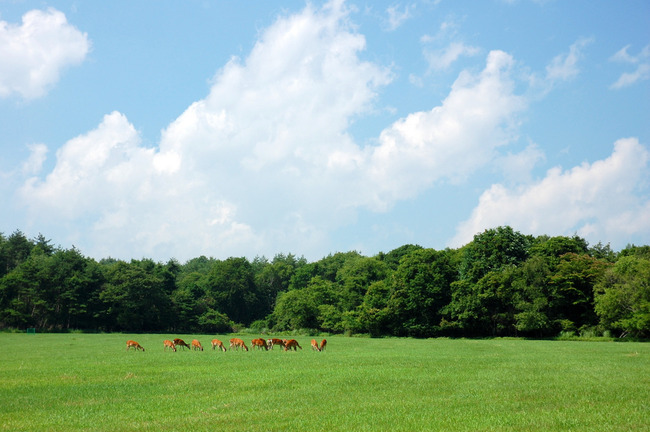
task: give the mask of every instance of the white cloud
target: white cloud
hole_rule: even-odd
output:
[[[636,69],[632,72],[626,72],[621,75],[616,82],[609,87],[613,89],[618,89],[630,86],[639,81],[650,79],[650,45],[646,45],[637,56],[630,55],[627,51],[630,47],[629,45],[624,47],[610,58],[611,61],[619,62],[637,65]]]
[[[635,57],[631,56],[627,51],[630,47],[630,45],[627,45],[620,50],[616,53],[610,58],[610,61],[622,62],[627,63],[637,63],[638,61]]]
[[[450,246],[459,246],[470,241],[476,233],[495,226],[508,225],[523,232],[533,234],[570,235],[576,232],[594,243],[616,238],[616,247],[623,247],[627,239],[633,234],[650,239],[650,200],[647,194],[649,175],[650,152],[634,138],[617,140],[612,155],[606,159],[589,164],[585,163],[566,171],[556,168],[549,170],[545,178],[535,184],[511,189],[496,183],[480,197],[478,205],[473,211],[469,219],[459,225],[455,237],[450,241]]]
[[[387,8],[386,12],[388,16],[387,29],[389,31],[393,31],[400,27],[404,22],[411,18],[411,11],[416,5],[408,5],[404,6],[403,10],[400,10],[399,6],[394,5]]]
[[[507,180],[514,183],[530,182],[533,168],[540,162],[545,160],[544,152],[540,149],[538,145],[531,143],[522,151],[515,154],[509,153],[497,159],[496,164]]]
[[[485,69],[478,74],[462,73],[442,105],[428,112],[414,113],[383,130],[376,147],[360,148],[346,132],[354,117],[372,109],[376,88],[389,82],[390,71],[359,59],[357,53],[364,48],[364,37],[347,30],[345,10],[331,5],[331,9],[311,10],[279,20],[264,33],[246,60],[232,59],[215,77],[210,93],[205,99],[195,102],[163,132],[158,150],[142,147],[136,130],[121,113],[108,114],[97,129],[69,141],[57,153],[56,168],[43,180],[32,178],[24,186],[21,194],[36,215],[48,214],[48,218],[70,222],[84,217],[94,221],[94,243],[105,248],[94,255],[121,253],[129,257],[133,249],[152,255],[187,257],[203,253],[237,254],[253,249],[268,252],[322,247],[328,231],[349,222],[359,207],[381,210],[430,186],[439,179],[459,179],[493,159],[495,149],[512,139],[509,128],[525,102],[514,94],[509,74],[513,59],[499,50],[489,54]]]
[[[42,144],[32,144],[27,146],[30,151],[30,156],[23,164],[22,170],[24,174],[29,175],[35,175],[41,170],[42,166],[45,161],[48,150],[46,145]]]
[[[75,232],[74,226],[89,223],[91,227],[82,242],[86,243],[91,254],[101,256],[133,257],[133,251],[140,251],[148,256],[180,256],[186,258],[190,247],[204,253],[214,243],[228,247],[248,241],[252,234],[250,228],[235,219],[237,211],[235,204],[215,198],[210,184],[203,183],[197,178],[173,175],[177,161],[169,162],[174,157],[142,146],[139,134],[122,113],[114,112],[105,117],[96,129],[72,139],[57,151],[55,168],[44,180],[34,177],[29,179],[20,190],[22,198],[31,211],[31,218],[45,217],[48,223],[71,225],[70,230]]]
[[[547,76],[547,80],[551,82],[560,81],[565,81],[575,77],[579,74],[578,62],[582,57],[584,48],[594,40],[590,38],[582,38],[572,44],[568,53],[556,56],[546,68]]]
[[[500,50],[488,53],[483,71],[461,73],[441,105],[430,110],[412,113],[383,129],[374,145],[358,146],[347,131],[357,117],[374,111],[378,90],[392,80],[391,70],[360,59],[359,53],[365,49],[365,39],[348,24],[348,11],[340,1],[321,8],[307,7],[301,12],[278,20],[263,32],[247,58],[233,58],[214,76],[208,96],[191,105],[163,131],[158,148],[145,148],[135,127],[119,112],[108,114],[97,128],[68,141],[56,154],[56,167],[45,178],[33,177],[26,182],[20,192],[32,219],[73,228],[89,223],[93,229],[81,239],[67,239],[94,256],[133,257],[138,254],[164,260],[173,256],[184,259],[200,255],[235,256],[253,251],[268,255],[281,251],[300,251],[308,256],[327,248],[329,232],[353,221],[359,208],[382,211],[443,181],[462,181],[477,169],[499,160],[499,148],[517,139],[518,114],[526,108],[526,99],[514,93],[514,58]],[[540,156],[534,145],[517,157],[533,165]]]
[[[611,89],[618,89],[630,86],[634,84],[639,81],[650,79],[650,63],[646,64],[645,63],[639,65],[635,71],[631,73],[623,73],[616,82],[612,84]]]
[[[366,199],[373,199],[367,204],[377,210],[386,209],[397,200],[413,196],[425,188],[431,187],[436,181],[445,180],[455,181],[463,179],[475,170],[493,160],[497,148],[512,141],[515,137],[512,129],[517,120],[516,115],[527,106],[525,100],[513,93],[514,83],[510,76],[513,60],[511,56],[501,51],[491,51],[487,58],[485,69],[475,76],[464,71],[455,82],[450,93],[441,105],[429,111],[414,113],[396,122],[381,133],[379,147],[373,148],[367,164],[367,169],[370,186]]]
[[[152,151],[139,147],[140,139],[135,129],[121,113],[115,112],[106,116],[97,129],[72,139],[56,152],[56,166],[43,182],[36,177],[30,178],[24,186],[23,193],[30,201],[46,208],[50,215],[63,215],[70,217],[93,212],[99,209],[109,207],[117,200],[121,200],[124,195],[130,195],[132,187],[129,183],[136,180],[133,184],[141,183],[147,172],[142,172],[139,179],[134,178],[129,169],[139,154],[152,154]]]
[[[67,67],[81,63],[90,49],[90,43],[86,34],[81,32],[67,22],[65,15],[61,12],[51,8],[45,11],[33,10],[23,15],[21,25],[12,24],[0,20],[0,97],[7,97],[16,93],[27,99],[34,99],[42,96],[57,82],[62,71]]]
[[[480,48],[465,45],[461,42],[453,42],[444,49],[435,51],[425,50],[424,54],[429,64],[430,69],[435,70],[443,70],[447,69],[462,56],[474,56],[480,52]]]
[[[186,258],[200,254],[234,255],[255,249],[266,254],[296,248],[307,252],[321,244],[302,244],[308,240],[323,242],[325,230],[352,216],[346,207],[354,200],[344,198],[361,153],[346,131],[356,117],[373,110],[377,89],[391,81],[390,70],[359,59],[358,53],[365,48],[365,37],[350,30],[347,20],[348,11],[341,1],[329,3],[319,10],[309,6],[300,13],[279,19],[263,33],[246,59],[233,58],[215,76],[208,97],[194,103],[163,131],[158,149],[143,148],[138,133],[120,112],[107,115],[97,129],[69,141],[57,153],[56,168],[44,179],[30,178],[21,191],[34,219],[47,213],[49,218],[74,225],[75,221],[90,220],[94,225],[93,238],[94,255],[110,254],[130,257],[136,249],[148,255]]]

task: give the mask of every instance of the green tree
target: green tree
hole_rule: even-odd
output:
[[[382,261],[392,270],[396,270],[399,265],[402,258],[407,255],[414,251],[423,249],[423,247],[418,245],[406,244],[387,253],[379,253],[376,258],[380,261]]]
[[[350,311],[356,309],[363,301],[366,292],[372,283],[385,279],[389,271],[387,265],[383,262],[374,258],[360,257],[355,257],[347,260],[337,273],[336,278],[337,283],[341,287],[340,294],[340,307],[342,311]]]
[[[279,294],[273,314],[273,319],[278,330],[288,330],[312,328],[318,328],[318,313],[319,315],[318,305],[313,297],[306,292],[307,288],[290,290]]]
[[[20,230],[15,230],[6,240],[0,235],[0,263],[0,277],[8,273],[28,258],[34,245],[25,236]]]
[[[602,277],[609,263],[585,254],[579,255],[575,253],[566,253],[560,257],[560,261],[555,268],[554,274],[549,278],[553,288],[550,297],[554,321],[569,323],[577,328],[595,326],[598,320],[594,310],[594,286]]]
[[[100,294],[100,299],[106,306],[105,313],[110,330],[139,331],[159,331],[167,328],[167,321],[171,307],[170,301],[164,290],[163,280],[152,272],[145,269],[149,264],[135,261],[128,263],[120,261],[108,268],[106,276],[107,281]]]
[[[230,320],[228,316],[212,309],[207,309],[202,315],[198,317],[198,330],[207,333],[229,333],[233,331],[234,323]]]
[[[619,257],[634,256],[644,259],[650,260],[650,245],[640,246],[631,245],[627,245],[624,249],[619,252]]]
[[[533,240],[530,250],[530,255],[534,256],[538,255],[547,258],[547,262],[552,266],[558,263],[561,256],[570,253],[581,255],[589,253],[588,244],[582,237],[576,235],[572,237],[560,236],[551,237],[545,236],[540,236]]]
[[[374,337],[391,334],[392,316],[391,311],[388,306],[391,290],[389,284],[384,280],[372,283],[366,292],[362,303],[357,310],[356,316],[358,325],[358,331],[370,333],[369,334]]]
[[[514,268],[513,266],[489,272],[475,283],[465,280],[454,281],[451,285],[451,299],[448,306],[444,310],[446,317],[443,327],[445,331],[452,334],[468,336],[502,336],[511,334],[514,327],[514,313],[512,281]]]
[[[452,266],[451,253],[447,251],[436,251],[432,249],[422,249],[413,252],[403,258],[392,279],[391,294],[388,304],[392,317],[393,332],[398,335],[403,334],[418,337],[426,337],[438,334],[443,314],[443,308],[449,303],[451,296],[450,286],[456,277],[456,269]]]
[[[265,260],[260,259],[256,259],[257,269],[255,272],[255,281],[263,303],[264,309],[264,314],[270,313],[274,308],[278,294],[288,290],[292,278],[297,268],[303,267],[306,263],[305,257],[298,259],[292,254],[285,255],[278,253],[270,263]]]
[[[482,233],[475,235],[473,241],[463,248],[463,256],[460,265],[460,279],[475,282],[479,280],[491,271],[497,271],[505,267],[519,264],[528,258],[528,248],[533,239],[514,230],[508,226],[486,230]]]
[[[21,262],[0,280],[0,304],[2,308],[0,312],[0,322],[3,327],[14,328],[35,327],[42,328],[47,325],[48,311],[48,305],[42,294],[43,290],[42,285],[47,282],[48,278],[46,257],[41,254],[34,254]]]
[[[650,337],[650,260],[633,256],[623,256],[617,261],[614,266],[606,271],[604,277],[595,287],[595,310],[599,317],[602,325],[609,330],[616,331],[622,337],[629,335],[636,337]]]
[[[95,263],[81,254],[79,250],[74,248],[69,250],[58,250],[54,252],[49,260],[49,281],[47,285],[46,300],[51,309],[51,319],[52,325],[59,329],[82,328],[93,328],[92,317],[97,301],[97,297],[103,282],[103,276]]]
[[[215,310],[225,314],[237,323],[249,324],[255,320],[263,317],[264,308],[255,284],[253,270],[249,260],[243,258],[229,258],[223,261],[218,261],[213,265],[208,278],[208,288],[209,294],[215,301]]]
[[[555,332],[552,323],[553,319],[551,310],[550,299],[552,295],[552,288],[550,282],[551,271],[548,262],[549,257],[541,255],[534,255],[524,263],[514,270],[513,283],[513,300],[516,311],[514,318],[516,330],[526,335],[541,336]],[[568,326],[565,330],[571,330]]]
[[[339,299],[335,283],[316,275],[305,288],[290,290],[279,295],[273,315],[273,319],[278,330],[315,329],[340,332],[343,328],[341,322],[342,313],[338,307]]]

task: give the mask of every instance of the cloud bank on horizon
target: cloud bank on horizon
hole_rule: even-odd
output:
[[[452,34],[436,49],[420,49],[424,66],[417,81],[420,85],[436,74],[455,73],[442,97],[425,108],[397,113],[366,140],[359,138],[353,130],[361,120],[395,110],[381,97],[406,74],[413,85],[414,74],[369,52],[368,38],[354,21],[360,10],[341,0],[320,5],[309,4],[296,11],[281,14],[259,33],[251,49],[231,58],[213,75],[206,96],[179,110],[183,112],[167,125],[153,144],[121,110],[108,111],[94,128],[72,134],[59,148],[50,150],[52,144],[24,143],[29,153],[15,169],[0,173],[19,219],[3,221],[3,232],[17,228],[57,235],[95,257],[187,259],[204,254],[215,257],[268,255],[285,251],[315,259],[332,252],[358,249],[370,254],[412,242],[431,247],[460,247],[484,229],[506,224],[527,234],[581,235],[593,243],[601,241],[621,249],[627,242],[646,243],[650,240],[650,153],[646,142],[635,136],[619,136],[606,144],[610,150],[601,157],[584,156],[580,164],[543,166],[549,161],[542,141],[524,132],[524,124],[535,121],[535,106],[544,102],[557,88],[580,79],[583,60],[596,38],[579,35],[536,71],[505,49],[467,44]],[[92,30],[84,33],[70,24],[62,12],[51,8],[26,12],[20,25],[0,21],[0,98],[19,104],[45,97],[67,67],[83,68],[93,40]],[[474,206],[459,219],[445,222],[451,229],[439,239],[418,238],[418,227],[403,221],[413,232],[412,236],[385,238],[385,243],[343,238],[340,232],[399,211],[404,202],[427,201],[420,205],[442,209],[455,203],[430,197],[431,192],[469,188],[464,206]],[[610,92],[641,85],[647,91],[648,45],[635,52],[627,45],[605,59],[609,64],[629,67],[602,90]],[[381,25],[384,32],[398,32],[420,9],[413,5],[385,7]],[[460,60],[472,62],[454,71]],[[22,219],[26,225],[6,226]]]

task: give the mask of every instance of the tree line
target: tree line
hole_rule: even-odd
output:
[[[600,243],[591,247],[582,237],[524,235],[505,225],[476,234],[471,242],[461,248],[437,250],[409,244],[369,258],[357,252],[334,253],[313,263],[292,254],[277,254],[273,259],[233,257],[223,260],[200,256],[182,264],[173,259],[165,263],[145,259],[126,261],[109,258],[98,260],[84,256],[78,249],[56,247],[42,235],[30,240],[19,230],[8,236],[0,233],[0,330],[34,328],[44,331],[86,330],[90,331],[226,333],[246,328],[262,332],[296,331],[422,337],[450,336],[454,337],[592,335],[644,338],[650,337],[650,246],[629,246],[618,252]]]

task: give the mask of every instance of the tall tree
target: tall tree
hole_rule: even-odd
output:
[[[393,328],[395,333],[418,337],[435,336],[440,330],[440,325],[443,315],[443,308],[449,303],[451,295],[450,286],[456,278],[456,270],[451,264],[452,260],[450,251],[436,251],[432,249],[422,249],[413,252],[403,258],[393,277],[390,297],[388,305],[392,315]]]
[[[491,271],[495,271],[511,265],[517,265],[528,258],[528,249],[532,238],[515,231],[510,226],[505,226],[486,230],[482,233],[475,235],[473,241],[463,248],[463,256],[460,266],[460,279],[476,282]]]
[[[169,299],[165,294],[162,279],[142,267],[147,267],[148,263],[141,264],[136,261],[129,263],[120,261],[108,268],[107,275],[107,281],[100,295],[100,299],[104,302],[107,308],[105,313],[108,319],[109,330],[144,331],[159,331],[166,328],[168,318],[171,307]]]
[[[358,307],[363,301],[364,295],[372,283],[385,279],[388,274],[388,266],[383,262],[374,258],[361,257],[358,257],[347,260],[337,273],[336,280],[341,289],[340,292],[341,309],[344,311],[351,311]]]
[[[550,299],[552,303],[553,315],[554,320],[569,323],[577,328],[596,325],[598,320],[594,310],[594,286],[602,277],[609,263],[585,254],[568,253],[561,256],[553,274],[550,279],[553,289]]]
[[[617,261],[613,267],[607,270],[604,277],[595,287],[595,310],[598,315],[603,326],[608,329],[616,332],[621,337],[628,335],[645,338],[650,337],[650,260],[633,256],[624,256]]]
[[[223,261],[217,261],[212,268],[208,280],[208,291],[215,301],[215,310],[226,314],[229,318],[238,323],[249,324],[254,320],[262,318],[263,309],[261,300],[255,284],[253,270],[249,260],[243,258],[229,258]]]
[[[268,314],[274,309],[279,292],[280,293],[288,290],[291,280],[297,269],[305,265],[306,261],[304,257],[298,259],[294,255],[290,254],[286,255],[282,254],[277,254],[270,263],[264,259],[256,259],[255,281],[263,303],[264,310],[264,314]]]

